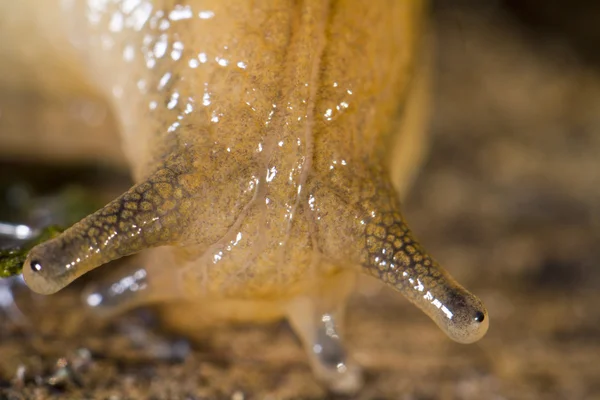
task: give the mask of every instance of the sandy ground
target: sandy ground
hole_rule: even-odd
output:
[[[473,7],[467,5],[438,8],[435,19],[438,46],[436,100],[431,126],[434,139],[429,159],[406,205],[406,217],[427,248],[462,282],[480,296],[488,307],[492,323],[488,335],[476,345],[464,346],[449,341],[424,315],[387,289],[374,296],[356,295],[348,311],[348,347],[366,371],[366,386],[356,399],[600,399],[600,280],[600,116],[600,75],[596,66],[559,36],[542,35],[530,26],[521,25],[494,5]],[[316,399],[333,398],[312,377],[303,351],[287,325],[221,329],[213,333],[210,341],[189,347],[185,340],[161,331],[150,314],[127,315],[103,326],[88,320],[85,329],[76,328],[84,318],[76,304],[77,286],[51,299],[16,291],[25,320],[10,315],[11,307],[0,318],[0,399]]]

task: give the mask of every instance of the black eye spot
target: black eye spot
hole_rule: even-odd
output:
[[[42,270],[42,266],[40,262],[36,260],[32,260],[30,263],[30,268],[31,266],[32,271],[36,272],[40,272]]]
[[[480,323],[484,321],[485,317],[484,313],[480,311],[478,311],[475,313],[474,320],[479,323]]]

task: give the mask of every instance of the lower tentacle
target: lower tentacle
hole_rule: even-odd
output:
[[[321,285],[312,293],[293,299],[287,306],[287,317],[294,330],[301,340],[309,356],[312,368],[316,376],[326,384],[334,392],[346,394],[353,394],[361,388],[363,382],[361,369],[352,359],[346,351],[343,340],[344,309],[348,294],[354,286],[354,274],[347,272],[335,276]]]

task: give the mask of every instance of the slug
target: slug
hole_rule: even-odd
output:
[[[423,112],[414,102],[423,97],[426,84],[421,83],[425,6],[421,1],[223,0],[69,0],[32,1],[28,12],[20,2],[4,2],[2,13],[13,12],[32,19],[38,35],[30,41],[77,73],[57,80],[76,87],[78,79],[107,101],[118,120],[120,143],[135,185],[119,197],[54,238],[32,248],[25,262],[22,274],[31,291],[52,295],[89,271],[121,257],[141,253],[135,264],[112,271],[85,290],[86,305],[106,316],[144,304],[164,305],[166,319],[193,326],[219,322],[259,322],[287,318],[305,347],[315,375],[336,392],[354,392],[361,386],[361,370],[347,353],[343,341],[343,308],[359,273],[371,275],[400,293],[422,310],[453,340],[467,344],[478,340],[488,331],[489,317],[481,301],[455,281],[418,243],[402,216],[400,202],[418,164],[424,141],[417,115]]]

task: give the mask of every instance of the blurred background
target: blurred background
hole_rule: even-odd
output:
[[[433,26],[437,40],[434,102],[430,127],[433,138],[430,155],[405,206],[405,214],[417,236],[460,282],[480,296],[488,307],[491,320],[489,335],[475,345],[465,346],[450,342],[427,318],[398,295],[384,290],[375,295],[358,294],[349,306],[347,340],[351,353],[366,369],[366,386],[357,399],[600,399],[600,105],[600,6],[590,2],[549,0],[542,3],[534,0],[475,1],[439,0],[433,3]],[[332,399],[312,377],[303,350],[287,325],[218,329],[205,344],[191,348],[184,339],[160,331],[151,313],[136,313],[97,327],[92,320],[81,331],[77,285],[52,298],[31,295],[16,283],[11,289],[5,282],[0,291],[0,399],[59,398],[88,399]],[[8,161],[0,164],[0,219],[7,221],[18,215],[46,223],[69,218],[67,204],[85,196],[77,189],[87,185],[102,189],[93,201],[110,198],[127,178],[114,180],[114,171],[24,165]],[[0,130],[16,127],[36,129],[77,129],[78,123],[100,130],[106,111],[92,103],[60,101],[35,97],[19,98],[0,109]],[[54,113],[66,115],[69,122],[52,122]]]

